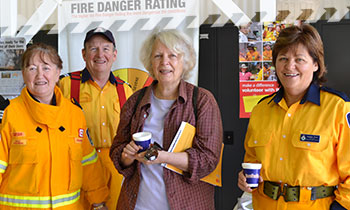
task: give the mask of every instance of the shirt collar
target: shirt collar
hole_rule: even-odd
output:
[[[188,100],[187,99],[187,95],[186,82],[182,79],[181,79],[178,87],[179,89],[179,94],[178,99],[182,99],[184,101]],[[153,80],[152,84],[149,86],[153,87],[151,88],[154,89],[154,87],[158,82],[158,80]]]
[[[86,67],[85,67],[83,71],[82,72],[82,83],[83,83],[89,80],[94,81]],[[116,80],[112,72],[110,72],[109,80],[111,84],[115,84],[116,82]]]
[[[320,86],[315,83],[311,83],[306,93],[300,102],[300,104],[304,104],[307,100],[308,101],[320,106]],[[275,96],[271,99],[269,103],[273,100],[277,105],[283,98],[284,90],[282,86],[277,92]]]

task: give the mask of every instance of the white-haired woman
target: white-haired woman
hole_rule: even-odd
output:
[[[208,91],[202,88],[198,88],[197,99],[193,100],[194,85],[184,81],[188,77],[196,62],[196,56],[190,40],[183,34],[174,30],[167,30],[154,33],[146,39],[141,51],[141,60],[150,74],[155,80],[150,87],[147,87],[141,100],[137,103],[141,90],[133,94],[125,104],[121,113],[121,119],[115,139],[110,152],[111,157],[117,169],[125,177],[118,203],[117,209],[139,209],[165,210],[170,209],[214,209],[214,186],[200,180],[214,170],[219,161],[222,142],[222,127],[220,111],[213,95]],[[192,147],[183,152],[175,153],[166,153],[182,121],[188,122],[197,128]],[[158,153],[157,159],[150,161],[144,160],[144,153],[137,153],[141,148],[132,141],[131,135],[140,131],[148,131],[153,134],[152,141],[160,144],[165,149]],[[162,163],[170,164],[184,171],[184,176],[162,167]],[[194,103],[197,108],[197,114],[194,113]]]

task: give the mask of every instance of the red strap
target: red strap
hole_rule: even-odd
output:
[[[143,87],[145,87],[151,85],[153,81],[153,78],[149,76],[146,81]]]
[[[71,75],[71,98],[74,98],[79,104],[80,88],[80,79],[81,81],[80,71],[76,72],[72,72]],[[117,82],[116,87],[119,99],[120,108],[122,108],[122,107],[126,101],[126,98],[123,83],[124,85],[124,81],[119,78],[120,77],[115,77]]]
[[[124,81],[119,78],[120,77],[115,77],[117,82],[116,87],[119,99],[120,108],[121,110],[123,106],[126,101],[126,98],[123,83],[124,85]]]
[[[80,88],[80,79],[81,81],[80,71],[76,71],[78,72],[72,72],[71,75],[71,99],[74,98],[79,104]]]

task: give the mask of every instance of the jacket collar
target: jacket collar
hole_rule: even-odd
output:
[[[64,120],[64,114],[61,113],[65,111],[66,110],[64,110],[67,104],[65,102],[62,93],[59,88],[55,85],[54,93],[56,100],[56,106],[41,103],[36,100],[32,97],[27,89],[27,87],[23,88],[21,92],[21,96],[23,100],[25,105],[32,117],[35,121],[41,124],[44,124],[51,128],[56,128],[60,126]]]
[[[148,104],[150,105],[151,101],[151,93],[152,89],[154,89],[158,82],[157,80],[154,80],[150,86],[146,88],[145,94],[141,101],[140,102],[140,106],[144,106]],[[182,103],[186,102],[188,97],[187,96],[186,82],[182,79],[181,78],[179,85],[179,95],[177,99],[175,100],[177,101],[181,103]]]

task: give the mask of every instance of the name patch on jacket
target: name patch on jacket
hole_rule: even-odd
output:
[[[27,139],[16,139],[18,140],[13,140],[12,144],[15,145],[26,145],[27,143]]]
[[[348,124],[349,129],[350,127],[350,113],[349,111],[346,115],[347,122]]]
[[[80,143],[81,144],[83,140],[82,138],[75,138],[75,143]]]
[[[300,139],[300,141],[306,142],[310,142],[319,143],[320,141],[320,136],[318,135],[305,134],[301,134]]]
[[[11,134],[15,137],[24,137],[25,135],[25,133],[23,132],[14,132]]]

